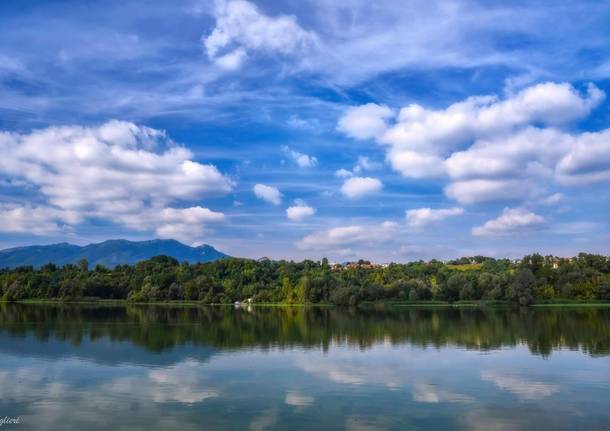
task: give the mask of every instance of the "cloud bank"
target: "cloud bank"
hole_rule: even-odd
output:
[[[87,219],[104,219],[135,230],[152,230],[159,236],[168,236],[191,241],[201,239],[208,223],[221,221],[225,215],[199,206],[174,208],[173,203],[186,203],[206,197],[224,195],[232,191],[232,182],[214,166],[193,161],[191,151],[175,143],[162,131],[120,121],[110,121],[96,127],[68,126],[46,128],[26,133],[0,132],[0,174],[19,179],[39,193],[45,203],[25,205],[14,203],[0,208],[0,218],[5,221],[4,229],[16,232],[29,230],[35,233],[50,233],[73,226]],[[184,235],[190,228],[191,234]]]
[[[593,84],[589,84],[583,94],[568,83],[548,82],[531,86],[502,99],[496,96],[473,96],[442,109],[428,109],[416,104],[407,105],[394,116],[388,107],[371,104],[351,108],[338,122],[340,131],[353,138],[362,139],[372,138],[386,150],[386,159],[393,168],[407,178],[436,180],[445,183],[445,196],[462,204],[472,204],[495,201],[511,201],[522,202],[554,194],[559,187],[591,184],[610,180],[610,130],[577,133],[565,131],[567,127],[584,118],[605,99],[605,94]]]

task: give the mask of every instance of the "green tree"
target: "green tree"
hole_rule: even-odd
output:
[[[530,269],[524,268],[526,269],[519,269],[515,275],[513,281],[507,290],[507,296],[510,301],[521,306],[526,306],[531,304],[534,300],[533,295],[534,288],[536,283],[536,279],[533,273]]]
[[[88,272],[89,266],[87,259],[82,259],[78,261],[78,266],[81,272]]]

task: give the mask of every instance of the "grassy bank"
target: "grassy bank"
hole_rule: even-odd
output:
[[[598,301],[594,300],[588,301],[589,300],[577,301],[571,301],[555,300],[557,301],[539,302],[541,303],[532,304],[533,307],[572,307],[576,306],[583,307],[581,306],[600,307],[610,307],[610,302],[606,301]]]
[[[181,307],[217,306],[232,307],[235,305],[218,303],[208,304],[197,301],[176,300],[141,302],[124,299],[103,299],[89,298],[87,299],[27,299],[12,302],[27,304],[91,304],[114,305],[151,305]],[[512,305],[509,301],[491,301],[487,300],[475,301],[460,301],[452,302],[429,300],[431,301],[370,301],[362,302],[357,306],[366,307],[456,307],[462,308],[475,307],[507,307]],[[585,300],[581,301],[575,300],[559,300],[542,302],[530,305],[534,307],[573,307],[577,306],[600,307],[610,307],[610,302],[605,301]],[[290,303],[251,303],[252,307],[335,307],[335,305],[324,303],[308,303],[304,304]],[[242,304],[242,308],[248,304]]]
[[[97,299],[93,298],[87,299],[52,299],[27,299],[15,301],[4,301],[0,300],[0,303],[6,303],[10,302],[24,304],[99,304],[108,305],[149,305],[172,306],[198,307],[201,306],[211,306],[234,307],[234,304],[220,303],[205,303],[198,301],[178,300],[156,301],[143,302],[141,301],[133,301],[125,299]],[[279,303],[252,303],[251,306],[262,307],[307,307],[311,306],[318,307],[332,307],[335,305],[322,303],[311,304]],[[245,307],[248,305],[244,303],[239,307]]]

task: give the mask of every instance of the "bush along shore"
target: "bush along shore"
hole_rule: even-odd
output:
[[[478,256],[444,262],[436,261],[378,265],[365,261],[331,265],[327,260],[298,262],[229,258],[202,264],[181,263],[169,256],[159,256],[131,265],[120,265],[111,269],[99,265],[91,269],[85,260],[60,267],[50,263],[38,269],[27,267],[0,270],[0,297],[5,301],[42,300],[125,300],[136,302],[188,301],[209,304],[253,303],[354,305],[364,302],[410,303],[432,304],[436,303],[505,302],[522,306],[547,303],[610,302],[610,257],[582,253],[572,259],[534,254],[519,260],[497,259]]]

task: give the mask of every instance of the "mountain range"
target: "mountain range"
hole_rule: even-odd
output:
[[[76,263],[82,259],[86,259],[91,267],[100,264],[110,268],[122,264],[132,264],[159,255],[167,255],[173,257],[179,261],[193,263],[214,261],[228,256],[209,245],[203,245],[196,247],[192,247],[171,239],[158,239],[146,241],[131,241],[119,239],[81,246],[65,243],[27,246],[0,250],[0,268],[11,268],[30,265],[37,268],[48,263],[53,263],[60,266],[70,263]]]

